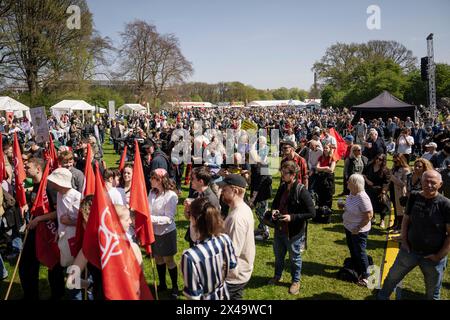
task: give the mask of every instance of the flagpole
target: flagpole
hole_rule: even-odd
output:
[[[88,299],[88,289],[87,287],[84,291],[84,296],[86,302]],[[85,278],[87,282],[88,280],[88,270],[86,265],[85,270]]]
[[[24,240],[22,244],[22,249],[19,254],[16,264],[11,281],[10,282],[6,295],[4,301],[8,300],[10,292],[12,288],[12,285],[14,281],[17,271],[21,258],[23,251],[23,249],[25,246],[28,234],[28,229],[27,227],[24,238]],[[32,221],[31,219],[30,222]],[[28,224],[27,226],[28,227]]]
[[[157,287],[156,283],[155,266],[153,260],[154,260],[152,256],[150,256],[150,260],[151,266],[153,272],[154,286],[155,290],[156,300],[159,300]]]

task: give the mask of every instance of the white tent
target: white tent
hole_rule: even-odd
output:
[[[297,106],[304,106],[305,104],[304,102],[297,100],[270,100],[266,101],[253,101],[248,104],[247,107],[278,107]]]
[[[31,120],[30,111],[29,113],[30,108],[12,98],[5,96],[4,97],[0,97],[0,111],[10,112],[14,112],[14,115],[19,118],[23,117],[23,113],[25,112],[25,116],[30,120]]]
[[[54,116],[59,120],[61,115],[65,114],[66,113],[71,114],[75,111],[82,111],[83,117],[83,121],[84,119],[84,113],[87,111],[91,111],[93,114],[95,111],[95,107],[82,100],[64,100],[60,102],[51,107],[50,109],[53,115]]]
[[[208,102],[167,102],[167,105],[171,107],[176,107],[180,108],[180,107],[189,109],[192,108],[211,108],[215,107],[212,103]]]
[[[118,112],[124,114],[131,114],[135,112],[139,113],[143,113],[147,112],[147,108],[139,104],[124,104],[124,105],[119,108],[118,107]]]

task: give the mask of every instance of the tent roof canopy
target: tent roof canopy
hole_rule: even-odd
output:
[[[351,107],[351,109],[356,111],[361,110],[365,110],[370,111],[368,110],[379,111],[388,111],[403,110],[414,109],[415,106],[406,103],[397,98],[387,91],[383,91],[380,95],[369,101],[359,105]]]
[[[208,102],[167,102],[167,106],[168,105],[172,107],[176,107],[193,108],[211,108],[215,106],[212,103]]]
[[[0,98],[0,110],[3,111],[28,111],[31,109],[18,101],[12,98],[5,96],[1,97]]]
[[[75,110],[90,111],[95,111],[95,107],[82,100],[64,100],[49,108],[53,111],[54,110],[66,110],[71,112]]]
[[[139,104],[125,104],[118,108],[118,111],[136,111],[138,112],[147,111],[147,108]]]
[[[246,106],[251,107],[267,107],[286,106],[304,106],[307,104],[303,102],[298,100],[267,100],[265,101],[252,101]]]

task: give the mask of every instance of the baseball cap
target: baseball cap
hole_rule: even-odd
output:
[[[354,137],[351,135],[347,135],[344,139],[344,140],[352,142],[354,141]]]
[[[426,148],[431,147],[437,149],[437,144],[433,142],[431,142],[426,145],[425,146]]]
[[[247,183],[245,179],[245,178],[240,175],[236,174],[231,174],[227,176],[220,182],[218,184],[219,187],[223,187],[227,185],[237,186],[238,187],[245,188],[247,187]]]

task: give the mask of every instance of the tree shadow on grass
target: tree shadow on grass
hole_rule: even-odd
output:
[[[308,261],[303,261],[302,266],[302,275],[311,276],[316,276],[314,275],[329,277],[327,278],[337,279],[336,275],[340,267],[336,266],[329,265]]]
[[[337,279],[336,275],[340,267],[328,265],[307,261],[303,261],[302,264],[301,274],[308,276],[322,276]],[[290,274],[290,262],[286,258],[283,271],[283,277],[285,281],[290,280],[291,275]],[[274,270],[275,268],[275,259],[273,256],[272,261],[266,262],[266,265]],[[267,278],[266,283],[267,285],[267,281],[271,278]]]
[[[370,250],[383,249],[386,247],[386,241],[374,240],[369,238],[367,242],[367,246],[366,250]],[[347,246],[347,243],[345,238],[343,239],[336,240],[333,242],[339,245]]]
[[[253,289],[259,289],[265,286],[272,286],[268,284],[269,280],[273,277],[266,277],[262,276],[252,275],[251,279],[250,280],[246,286],[246,288]],[[290,275],[289,275],[288,279],[284,273],[283,279],[284,278],[283,282],[276,286],[279,287],[284,287],[289,288],[291,284],[290,281]]]
[[[316,294],[310,297],[307,297],[299,299],[297,300],[351,300],[339,294],[328,292],[323,292],[325,293]]]
[[[22,294],[22,289],[20,283],[15,282],[12,286],[8,299],[9,300],[18,300],[22,299],[23,293]],[[10,276],[6,279],[0,282],[0,300],[4,300],[6,296],[8,289],[11,277],[11,275],[8,275]]]

